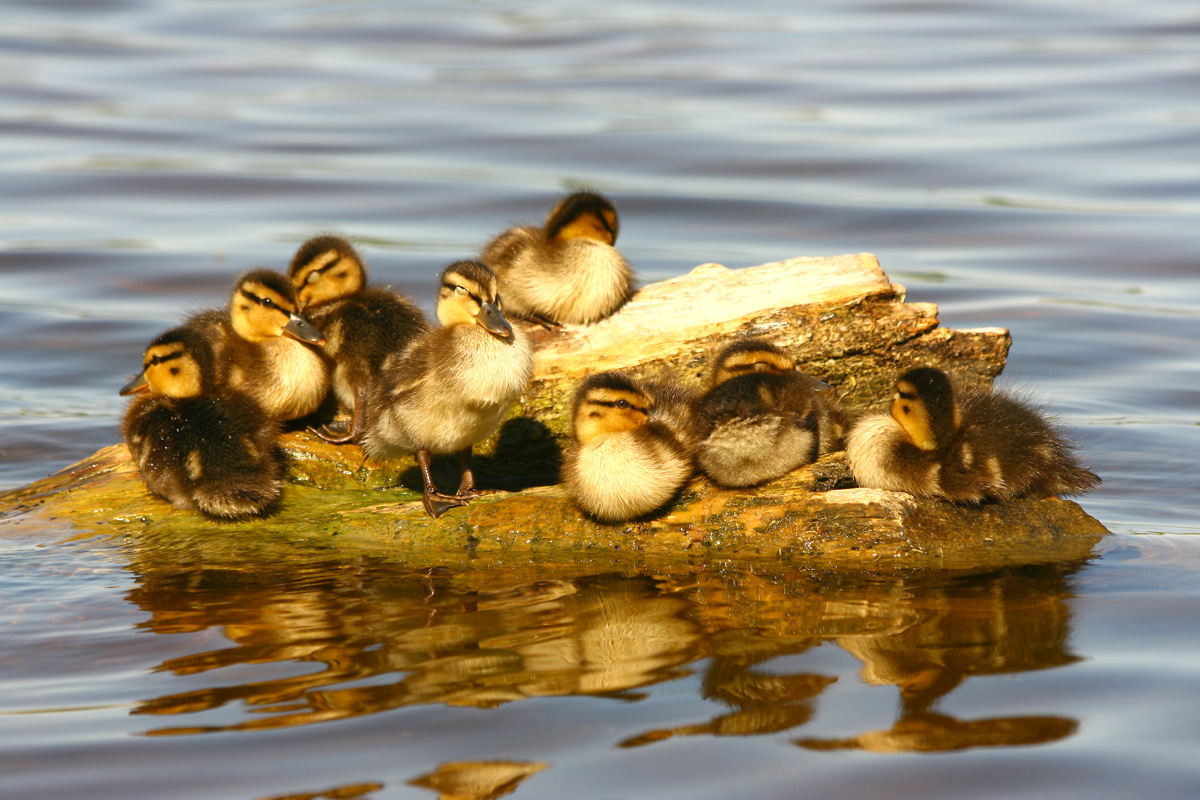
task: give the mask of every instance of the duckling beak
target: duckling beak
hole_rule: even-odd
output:
[[[827,383],[818,379],[813,378],[810,376],[806,376],[810,382],[812,390],[816,393],[821,394],[827,393],[833,391],[833,387]]]
[[[513,340],[513,329],[493,303],[482,303],[475,320],[487,331],[501,340],[508,341]]]
[[[305,318],[292,312],[287,323],[282,330],[284,334],[301,341],[319,345],[326,344],[326,338]]]
[[[132,379],[119,390],[119,395],[126,396],[149,391],[149,386],[146,380],[144,370]]]

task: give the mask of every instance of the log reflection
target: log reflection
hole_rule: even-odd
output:
[[[483,708],[532,697],[589,694],[634,702],[646,696],[646,687],[701,671],[700,697],[722,709],[710,718],[646,729],[616,743],[634,748],[681,736],[752,736],[821,727],[838,709],[818,706],[828,687],[840,680],[896,687],[898,711],[892,728],[850,736],[793,738],[804,749],[928,750],[1052,741],[1073,734],[1075,721],[1042,714],[958,720],[936,711],[939,700],[969,678],[1066,666],[1078,660],[1066,647],[1070,631],[1070,566],[1038,566],[963,578],[920,572],[891,577],[864,577],[780,567],[670,567],[648,574],[587,575],[582,568],[499,567],[467,571],[410,567],[366,558],[242,570],[236,567],[143,565],[130,599],[152,615],[143,627],[160,634],[199,634],[197,651],[159,665],[191,688],[140,703],[132,713],[163,716],[195,715],[194,723],[154,728],[152,735],[287,727],[432,703]],[[862,663],[858,677],[803,667],[812,648],[836,646]]]
[[[468,762],[450,762],[439,765],[436,771],[411,780],[408,784],[435,790],[438,794],[438,800],[491,800],[511,793],[527,778],[547,768],[550,765],[540,762],[484,761]]]

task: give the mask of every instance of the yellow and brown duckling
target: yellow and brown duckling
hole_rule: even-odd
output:
[[[152,342],[145,351],[143,372],[121,390],[121,395],[135,395],[125,415],[122,428],[127,447],[148,489],[181,509],[194,509],[217,519],[237,519],[262,513],[280,497],[284,464],[277,443],[280,424],[245,394],[216,390],[217,363],[211,342],[197,329],[184,326],[168,330]]]
[[[495,271],[509,313],[548,326],[559,324],[590,324],[611,315],[631,297],[633,290],[633,273],[625,258],[614,248],[619,226],[615,206],[605,197],[594,192],[580,191],[566,196],[551,211],[544,225],[513,227],[495,239],[484,249],[481,259]]]
[[[449,266],[442,276],[436,312],[441,326],[430,329],[407,348],[389,358],[371,389],[363,419],[361,443],[370,457],[384,459],[415,451],[424,480],[424,506],[434,517],[477,496],[471,464],[472,446],[490,435],[498,426],[505,412],[527,387],[532,373],[532,348],[525,333],[512,327],[501,312],[496,275],[479,261],[460,261]],[[463,473],[455,495],[439,493],[429,470],[432,455],[458,453]]]
[[[890,411],[867,414],[855,423],[847,437],[847,453],[852,473],[860,486],[972,504],[1016,498],[1082,494],[1099,485],[1101,478],[1078,464],[1064,436],[1038,411],[1024,401],[987,387],[971,386],[956,389],[944,371],[928,367],[911,370],[900,377]]]
[[[337,236],[326,235],[311,238],[299,248],[290,265],[289,273],[302,314],[326,337],[324,352],[330,364],[332,389],[340,406],[352,415],[345,435],[335,435],[326,428],[315,431],[323,438],[336,443],[355,441],[361,428],[368,389],[389,356],[402,351],[430,329],[430,324],[415,303],[389,290],[367,286],[366,269],[356,249],[346,240]]]
[[[286,276],[270,269],[256,269],[241,275],[236,282],[227,310],[202,312],[190,318],[186,325],[201,332],[214,346],[221,387],[245,393],[257,402],[273,417],[282,421],[298,419],[317,411],[329,390],[329,370],[324,357],[316,348],[325,343],[325,337],[298,313],[292,285]]]
[[[841,447],[846,420],[829,386],[796,370],[794,361],[784,350],[762,338],[737,339],[720,350],[714,359],[709,391],[701,399],[697,413],[700,441],[697,451],[697,464],[716,484],[727,487],[752,486],[781,476]]]
[[[566,493],[581,510],[603,522],[624,522],[654,512],[669,503],[693,473],[693,441],[683,432],[695,422],[690,417],[693,398],[685,391],[676,391],[669,383],[642,383],[620,372],[610,371],[589,375],[576,390],[573,407],[573,440],[563,457],[562,480]]]

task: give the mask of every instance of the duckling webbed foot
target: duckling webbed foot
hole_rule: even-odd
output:
[[[356,398],[355,407],[351,417],[344,427],[330,423],[323,425],[318,428],[310,426],[309,430],[326,442],[339,445],[356,442],[363,426],[362,419],[366,400],[365,396],[366,392],[364,387],[357,387],[356,392]]]
[[[423,504],[427,512],[435,519],[439,517],[451,508],[465,506],[468,504],[468,500],[461,498],[442,494],[438,492],[432,492],[426,491],[423,496]]]
[[[534,313],[528,313],[524,318],[548,331],[554,331],[562,328],[561,324],[555,321],[546,318]]]
[[[456,493],[455,497],[466,500],[479,497],[481,493],[476,488],[472,465],[472,448],[467,448],[459,452],[459,457],[461,468],[461,475],[460,484]]]
[[[352,426],[340,432],[329,424],[318,427],[311,426],[307,429],[319,438],[328,443],[338,445],[352,443],[357,440],[358,433]]]
[[[417,451],[417,459],[424,483],[423,504],[426,510],[433,518],[437,518],[453,507],[466,506],[470,497],[446,495],[437,491],[431,472],[431,463],[432,455],[429,450],[422,449]],[[460,494],[463,489],[460,484]]]

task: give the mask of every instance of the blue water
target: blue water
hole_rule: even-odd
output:
[[[444,575],[416,563],[303,552],[282,566],[141,549],[134,535],[108,540],[5,527],[0,534],[0,798],[129,798],[434,797],[437,773],[469,761],[478,796],[559,797],[1196,797],[1200,707],[1200,369],[1200,159],[1200,7],[1185,0],[760,3],[749,9],[712,2],[204,2],[8,2],[0,54],[0,487],[27,484],[114,442],[124,404],[115,391],[137,367],[144,344],[187,311],[220,302],[234,274],[255,264],[282,267],[305,237],[330,230],[355,237],[376,276],[430,305],[436,273],[511,223],[538,219],[563,190],[586,184],[610,194],[622,214],[620,247],[647,283],[708,261],[743,267],[793,256],[872,252],[913,301],[938,303],[945,327],[1006,326],[1015,342],[1001,382],[1033,390],[1055,411],[1105,484],[1080,503],[1112,531],[1090,563],[957,580],[935,574],[894,580],[789,573],[754,575],[735,564],[682,573]],[[960,749],[897,753],[912,732]]]

